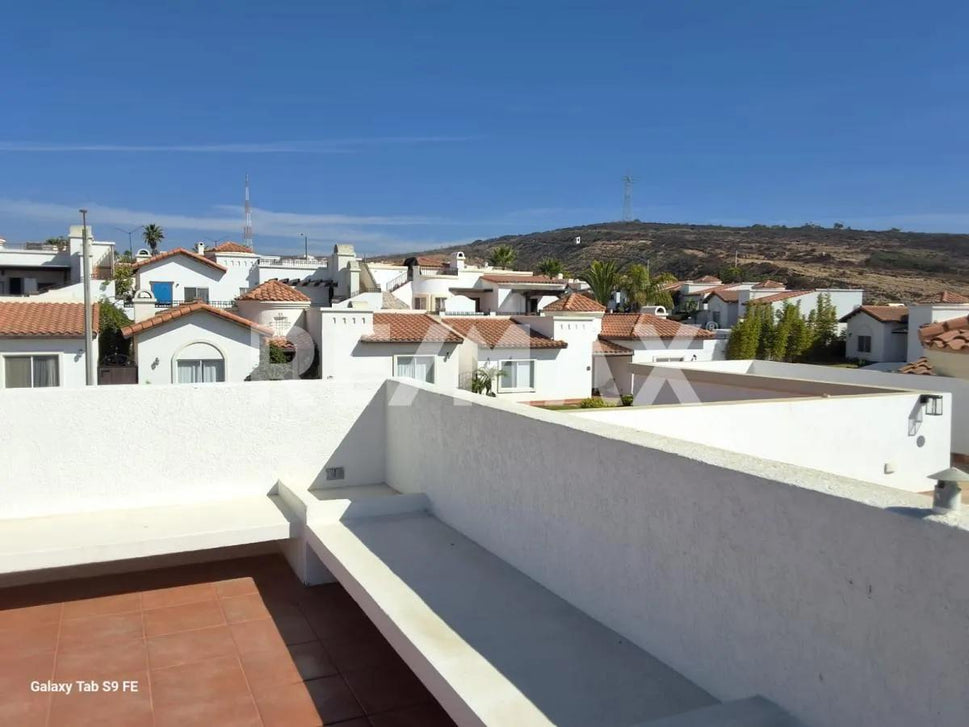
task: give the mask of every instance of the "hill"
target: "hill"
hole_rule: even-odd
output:
[[[559,258],[571,274],[584,270],[594,260],[614,260],[622,264],[650,262],[654,271],[668,271],[683,279],[720,274],[737,260],[746,280],[773,278],[787,283],[790,288],[825,287],[858,287],[866,289],[866,303],[911,301],[948,288],[969,295],[969,235],[823,228],[810,225],[794,228],[759,225],[740,227],[633,222],[604,223],[474,241],[473,243],[412,253],[426,255],[463,250],[470,260],[486,260],[492,248],[507,243],[517,252],[517,269],[533,269],[545,257]],[[581,237],[581,245],[575,245],[575,237]]]

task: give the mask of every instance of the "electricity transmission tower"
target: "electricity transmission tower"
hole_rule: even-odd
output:
[[[623,177],[624,188],[623,207],[623,215],[622,219],[627,222],[632,220],[632,188],[634,181],[633,177],[628,174]]]

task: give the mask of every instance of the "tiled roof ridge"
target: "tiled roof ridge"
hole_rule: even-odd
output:
[[[122,328],[121,333],[126,338],[176,319],[198,312],[206,312],[254,330],[265,336],[273,336],[273,330],[230,312],[207,304],[201,301],[196,301],[189,303],[183,304],[163,312],[143,321]]]

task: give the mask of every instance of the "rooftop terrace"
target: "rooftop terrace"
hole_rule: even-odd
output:
[[[91,719],[126,708],[138,719],[209,720],[214,709],[240,709],[238,723],[272,723],[274,710],[331,724],[513,725],[853,725],[962,727],[969,703],[963,686],[969,642],[969,520],[964,514],[932,515],[923,496],[670,438],[403,380],[342,386],[316,381],[3,392],[0,403],[0,447],[7,455],[0,479],[4,500],[0,531],[0,640],[36,660],[35,674],[56,673],[76,645],[116,656],[109,644],[125,640],[134,654],[119,679],[147,684],[148,704],[102,694],[71,709],[73,718],[90,709]],[[25,668],[0,670],[0,709],[54,723],[66,695],[31,695]],[[91,679],[111,659],[76,656]],[[301,671],[301,643],[310,643],[317,668]],[[267,675],[246,661],[261,652],[275,663]],[[120,441],[136,444],[138,457],[114,456]],[[380,663],[354,664],[355,657],[380,651]],[[288,682],[263,692],[259,675]],[[50,437],[51,420],[71,436]],[[283,554],[224,561],[238,554]],[[384,668],[390,677],[359,674]]]

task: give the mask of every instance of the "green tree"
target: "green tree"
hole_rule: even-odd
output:
[[[496,368],[482,367],[472,371],[470,384],[472,393],[480,394],[488,396],[495,396],[493,390],[495,381],[504,374]]]
[[[134,283],[134,275],[130,264],[122,262],[116,262],[114,271],[115,293],[117,298],[125,299],[129,297],[132,292]]]
[[[596,300],[601,304],[607,306],[611,300],[614,292],[618,289],[621,282],[621,275],[617,263],[613,261],[604,262],[596,260],[592,262],[589,268],[578,277],[589,285]]]
[[[718,276],[723,283],[737,283],[743,281],[744,273],[741,267],[732,265],[723,268],[719,273]]]
[[[490,254],[489,261],[492,266],[498,268],[507,269],[512,267],[518,255],[511,246],[506,244],[501,244],[492,249]]]
[[[113,355],[129,355],[131,341],[122,336],[121,329],[133,323],[123,312],[110,302],[102,299],[99,303],[99,328],[98,339],[99,355],[102,360]]]
[[[54,246],[60,249],[66,248],[69,243],[69,239],[63,236],[59,236],[45,239],[45,244],[49,245]]]
[[[673,301],[671,291],[664,289],[667,285],[676,281],[676,277],[669,273],[662,273],[652,274],[649,265],[633,264],[626,269],[619,282],[619,286],[626,298],[628,307],[637,312],[642,306],[659,305],[665,306],[668,310],[673,308]]]
[[[727,346],[727,359],[743,360],[757,358],[762,322],[762,317],[754,314],[756,307],[752,306],[748,308],[747,315],[732,327]]]
[[[539,274],[554,278],[565,274],[564,264],[558,259],[550,257],[546,257],[538,264],[537,271]]]
[[[155,224],[149,224],[144,227],[142,234],[143,240],[148,246],[152,254],[157,254],[159,245],[164,238],[164,233],[163,228]]]

